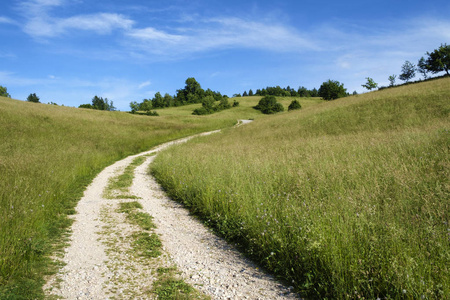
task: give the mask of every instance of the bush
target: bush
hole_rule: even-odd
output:
[[[147,111],[146,115],[151,116],[159,116],[159,114],[155,111]]]
[[[260,100],[258,104],[255,108],[256,109],[260,110],[262,113],[267,114],[271,114],[284,111],[284,107],[276,100],[275,96],[265,96]]]
[[[11,98],[10,94],[7,92],[7,88],[0,85],[0,96]]]
[[[78,108],[93,109],[95,108],[90,104],[80,104]]]
[[[195,115],[204,115],[211,114],[211,112],[206,108],[202,106],[203,107],[194,110],[192,114]]]
[[[301,109],[301,105],[300,104],[297,100],[293,100],[289,106],[288,109],[288,111],[294,110]]]
[[[40,103],[40,98],[34,93],[32,94],[31,94],[27,97],[27,101],[29,102]]]
[[[240,104],[238,101],[234,100],[233,105],[233,107],[238,107]]]
[[[343,85],[338,82],[340,81],[336,81],[328,80],[327,82],[323,82],[323,83],[319,89],[318,93],[320,97],[321,97],[325,100],[333,100],[339,98],[348,96],[347,95],[346,90]]]

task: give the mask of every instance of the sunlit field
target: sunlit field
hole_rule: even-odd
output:
[[[59,245],[62,235],[71,223],[66,215],[74,213],[74,208],[84,189],[98,172],[115,161],[128,155],[149,149],[163,142],[205,131],[232,126],[236,123],[235,115],[196,117],[189,114],[155,117],[133,115],[122,112],[109,112],[72,108],[26,102],[0,97],[0,298],[13,297],[26,297],[32,299],[42,296],[40,288],[43,282],[43,277],[50,267],[47,256],[55,251],[53,244]]]
[[[122,112],[112,112],[73,108],[25,102],[0,97],[0,271],[0,299],[22,297],[34,299],[43,296],[41,288],[45,275],[52,270],[50,256],[55,254],[62,244],[64,235],[71,222],[66,215],[74,213],[74,208],[84,189],[103,168],[126,156],[150,149],[155,146],[167,141],[201,132],[234,126],[238,119],[260,118],[264,116],[252,107],[258,103],[260,97],[241,98],[239,107],[206,116],[193,116],[192,112],[198,105],[158,110],[159,118]],[[321,102],[321,100],[304,98],[300,101],[304,106]]]
[[[184,203],[219,233],[240,245],[245,252],[307,296],[314,298],[409,299],[445,299],[450,297],[450,219],[450,155],[450,77],[340,99],[260,119],[241,127],[172,148],[158,156],[151,171],[173,197]]]

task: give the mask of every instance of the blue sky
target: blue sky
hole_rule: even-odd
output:
[[[153,97],[155,92],[175,94],[176,89],[182,88],[187,77],[195,77],[202,86],[228,95],[270,86],[319,88],[322,83],[329,79],[341,81],[349,92],[362,92],[366,77],[371,77],[381,85],[388,85],[388,76],[400,73],[402,64],[408,59],[415,64],[422,55],[439,47],[441,43],[450,43],[450,0],[408,1],[326,1],[322,0],[294,1],[197,0],[185,1],[177,0],[159,1],[130,0],[126,1],[110,0],[0,0],[0,85],[5,86],[13,98],[24,100],[31,93],[36,93],[44,103],[51,102],[72,106],[89,103],[95,95],[111,99],[119,110],[129,110],[129,102]]]

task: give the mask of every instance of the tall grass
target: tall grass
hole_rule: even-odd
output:
[[[146,150],[163,142],[200,132],[231,126],[236,123],[235,115],[217,115],[210,117],[196,117],[179,113],[158,117],[137,116],[121,112],[105,112],[24,102],[0,97],[0,299],[35,299],[43,296],[41,289],[44,275],[48,272],[50,260],[45,258],[55,251],[53,244],[57,242],[70,224],[67,215],[72,213],[86,186],[100,170],[117,160],[131,154]],[[250,109],[242,114],[253,113]]]
[[[450,155],[450,77],[439,80],[350,97],[263,119],[220,135],[207,137],[172,148],[158,156],[151,170],[172,196],[183,202],[226,237],[239,243],[246,252],[280,277],[290,282],[303,293],[311,298],[418,299],[442,299],[450,297],[450,187],[449,180]]]

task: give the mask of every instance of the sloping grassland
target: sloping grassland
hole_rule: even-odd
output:
[[[43,296],[41,288],[44,276],[50,269],[51,261],[45,257],[55,252],[54,246],[61,246],[61,237],[70,224],[67,215],[74,213],[74,208],[84,189],[103,168],[128,155],[147,150],[163,142],[209,130],[232,126],[237,121],[229,116],[219,117],[200,117],[178,114],[173,116],[153,117],[133,115],[121,112],[106,112],[24,102],[0,97],[0,299],[35,299]]]
[[[151,170],[173,197],[183,202],[225,237],[240,244],[245,251],[270,270],[311,298],[412,299],[444,299],[450,297],[450,185],[449,181],[450,157],[450,77],[349,97],[257,120],[251,124],[172,148],[158,156]]]

